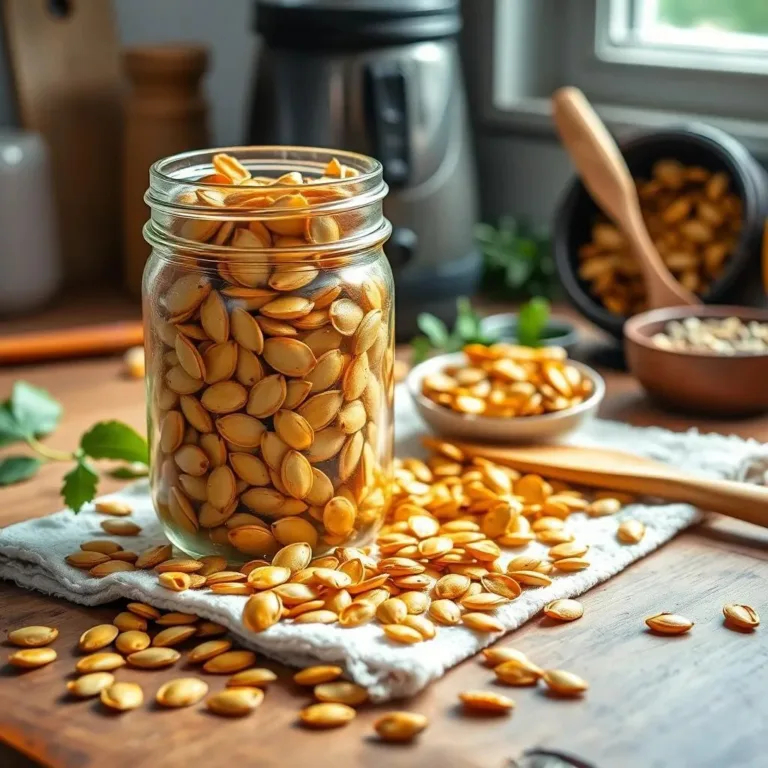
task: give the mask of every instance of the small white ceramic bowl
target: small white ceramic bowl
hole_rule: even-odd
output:
[[[440,355],[429,359],[414,367],[407,377],[406,384],[421,416],[433,430],[441,435],[481,442],[506,443],[531,443],[554,442],[577,429],[594,418],[605,393],[605,382],[598,373],[584,364],[569,359],[569,364],[573,365],[593,381],[594,387],[592,395],[582,403],[562,411],[541,415],[503,418],[460,414],[435,403],[422,394],[422,381],[426,376],[440,372],[447,366],[468,363],[463,352]]]

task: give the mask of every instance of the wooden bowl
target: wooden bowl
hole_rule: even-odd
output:
[[[438,434],[470,441],[514,444],[556,442],[594,418],[605,393],[605,383],[598,373],[584,364],[572,360],[568,362],[592,380],[594,386],[592,394],[583,403],[561,411],[541,415],[503,418],[461,414],[434,402],[422,394],[422,380],[427,376],[443,370],[448,365],[469,364],[463,352],[439,355],[429,359],[414,367],[405,382],[422,418]]]
[[[649,395],[663,405],[677,410],[715,416],[747,416],[768,410],[768,354],[738,354],[730,356],[692,352],[669,351],[656,346],[652,340],[653,335],[662,331],[668,322],[692,317],[707,318],[724,318],[735,316],[745,321],[768,322],[768,311],[744,306],[697,306],[673,307],[645,312],[628,319],[624,326],[625,354],[629,370],[639,381]]]

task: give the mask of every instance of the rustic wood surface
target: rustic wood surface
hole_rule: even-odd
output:
[[[226,721],[202,710],[159,711],[151,704],[125,715],[107,715],[96,701],[70,701],[63,692],[75,664],[77,638],[88,626],[111,620],[120,606],[85,608],[23,590],[8,583],[0,583],[0,644],[8,654],[7,630],[29,624],[49,624],[60,628],[57,663],[25,674],[0,665],[0,739],[14,749],[0,747],[0,765],[9,768],[32,765],[21,753],[55,768],[186,766],[203,758],[208,765],[257,765],[261,768],[305,766],[504,766],[534,747],[563,752],[597,768],[765,766],[764,735],[768,719],[768,627],[746,635],[723,627],[721,609],[727,602],[746,602],[768,616],[768,531],[722,519],[711,519],[583,597],[585,617],[571,624],[559,625],[537,618],[500,642],[527,652],[540,665],[570,669],[588,679],[591,688],[582,701],[556,700],[539,689],[497,689],[492,674],[475,659],[466,660],[416,699],[364,710],[350,726],[334,732],[308,732],[296,726],[296,712],[310,700],[290,682],[290,670],[265,661],[284,681],[271,687],[261,708],[248,719]],[[65,419],[50,445],[68,448],[91,422],[111,416],[143,428],[143,384],[123,377],[119,360],[107,359],[0,370],[0,396],[6,396],[14,379],[21,377],[51,390],[65,404]],[[607,417],[684,429],[694,426],[768,440],[768,417],[740,422],[699,422],[658,412],[625,374],[607,373],[608,395],[602,414]],[[5,525],[59,509],[58,489],[64,468],[50,465],[33,482],[0,491],[0,524]],[[397,708],[417,710],[430,717],[430,725],[415,746],[385,746],[370,736],[376,713]],[[512,716],[501,718],[464,717],[456,706],[458,692],[474,688],[501,690],[518,701]],[[655,637],[645,630],[643,617],[662,611],[679,611],[697,622],[691,634],[675,638]],[[120,670],[120,679],[142,682],[148,702],[165,679],[192,671],[182,668],[158,672]],[[225,681],[207,676],[214,691]]]

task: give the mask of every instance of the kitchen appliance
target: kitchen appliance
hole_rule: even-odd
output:
[[[385,249],[396,275],[397,337],[408,338],[417,332],[416,317],[425,310],[453,322],[456,296],[471,294],[479,282],[482,262],[473,242],[473,227],[477,219],[476,180],[457,43],[461,22],[458,0],[255,0],[255,27],[262,40],[251,108],[249,139],[253,144],[283,144],[333,147],[372,155],[382,162],[385,180],[391,189],[383,208],[395,231]]]

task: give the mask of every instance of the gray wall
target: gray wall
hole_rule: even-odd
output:
[[[212,138],[217,145],[223,146],[243,143],[245,122],[249,108],[249,92],[256,48],[255,36],[252,30],[252,0],[139,0],[113,0],[121,39],[124,45],[175,42],[200,42],[208,45],[211,51],[211,64],[205,84],[211,113]]]

